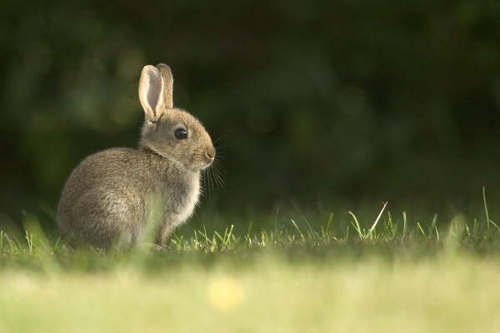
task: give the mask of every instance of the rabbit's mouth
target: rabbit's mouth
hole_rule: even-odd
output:
[[[214,154],[206,153],[202,157],[195,153],[192,157],[191,156],[192,160],[185,163],[178,159],[164,152],[158,150],[153,147],[147,147],[150,151],[166,159],[178,167],[193,172],[198,172],[206,169],[210,167],[213,163],[215,159]]]
[[[169,155],[165,154],[161,154],[162,156],[170,161],[179,167],[192,172],[199,172],[208,168],[213,164],[214,158],[210,158],[210,159],[205,158],[200,160],[196,163],[191,162],[183,163],[182,160],[179,160]]]
[[[211,166],[213,163],[215,159],[215,150],[210,150],[212,151],[207,151],[203,154],[202,159],[202,165],[200,169],[200,170],[204,170]]]
[[[200,170],[204,170],[208,168],[212,165],[213,161],[211,161],[209,162],[204,164],[200,169]]]
[[[191,168],[185,167],[188,169],[194,172],[199,172],[204,170],[208,168],[212,165],[213,161],[214,160],[208,161],[204,159],[199,160],[199,158],[196,162],[191,164]]]

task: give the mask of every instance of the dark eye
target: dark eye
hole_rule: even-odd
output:
[[[188,136],[188,134],[186,130],[182,128],[177,128],[174,133],[176,138],[179,139],[186,139]]]

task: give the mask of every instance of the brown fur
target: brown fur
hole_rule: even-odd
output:
[[[72,172],[64,187],[58,207],[57,220],[61,232],[65,239],[72,244],[87,244],[102,248],[108,248],[115,242],[133,245],[145,236],[147,229],[157,233],[157,237],[163,244],[176,226],[186,221],[192,213],[197,202],[200,190],[200,171],[211,164],[215,156],[215,151],[210,137],[200,122],[186,111],[174,108],[172,98],[173,80],[170,68],[166,65],[161,64],[156,67],[152,66],[145,66],[142,72],[139,87],[139,95],[145,114],[145,120],[138,149],[115,148],[96,153],[83,160]],[[188,131],[188,139],[176,139],[175,132],[179,127]]]

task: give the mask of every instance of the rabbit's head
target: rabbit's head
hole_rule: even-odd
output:
[[[214,160],[216,152],[210,137],[200,121],[186,111],[173,107],[173,77],[169,66],[162,64],[155,66],[147,65],[142,70],[139,85],[139,98],[145,113],[145,118],[140,145],[168,159],[179,163],[185,168],[194,172],[204,169],[210,166]]]

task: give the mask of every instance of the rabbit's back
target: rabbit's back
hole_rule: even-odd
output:
[[[82,240],[99,247],[106,247],[119,238],[132,243],[139,233],[144,222],[145,206],[145,198],[155,185],[152,175],[151,156],[146,152],[138,150],[123,148],[115,148],[93,154],[84,159],[73,171],[66,183],[58,207],[57,218],[59,227],[64,237],[70,241]]]

